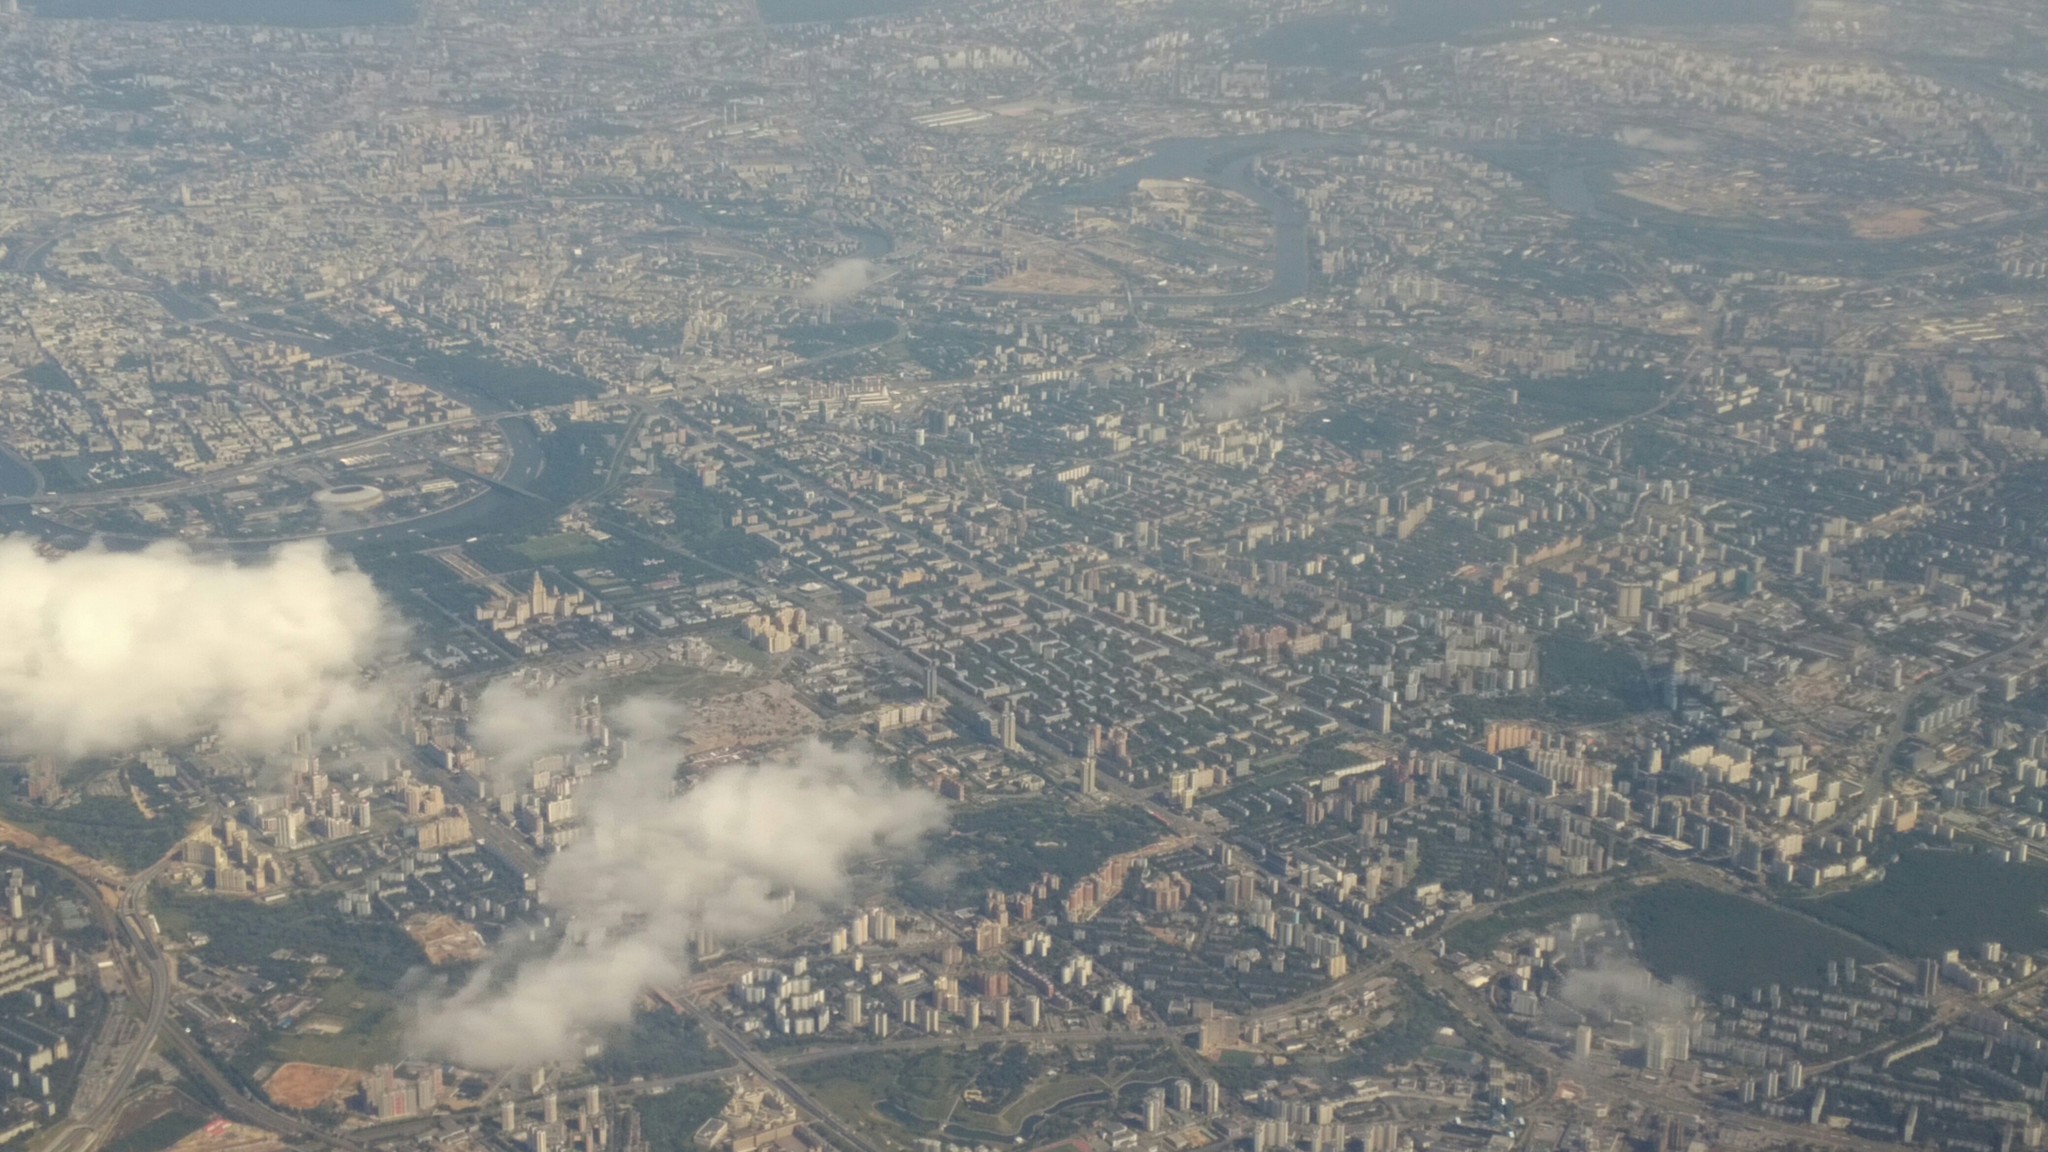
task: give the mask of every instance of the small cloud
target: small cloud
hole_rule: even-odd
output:
[[[566,928],[558,939],[508,940],[460,986],[429,989],[417,999],[412,1041],[415,1050],[479,1068],[501,1068],[572,1058],[628,1022],[644,989],[675,984],[689,972],[691,946],[701,932],[725,941],[745,939],[786,924],[793,910],[814,913],[845,905],[856,864],[876,857],[913,855],[947,817],[935,795],[899,786],[870,756],[812,742],[750,764],[728,766],[701,774],[677,788],[681,718],[673,708],[647,699],[628,699],[612,712],[624,748],[616,767],[592,776],[575,795],[584,835],[549,860],[540,885],[547,906]]]
[[[1666,1023],[1688,1019],[1695,999],[1692,992],[1681,986],[1658,981],[1650,971],[1634,958],[1618,953],[1607,953],[1591,966],[1575,968],[1566,973],[1558,999],[1585,1014],[1611,1019],[1628,1019],[1643,1023]]]
[[[828,305],[846,301],[858,295],[872,285],[878,277],[878,267],[871,261],[864,258],[849,258],[837,261],[821,270],[805,290],[804,297],[810,303]]]
[[[1627,147],[1667,154],[1692,154],[1704,151],[1705,145],[1699,138],[1668,134],[1652,128],[1638,126],[1623,127],[1614,135],[1617,141]]]
[[[1297,369],[1280,376],[1263,373],[1245,374],[1232,382],[1210,392],[1201,399],[1200,409],[1206,416],[1221,418],[1245,415],[1279,401],[1298,402],[1314,397],[1320,385],[1308,369]]]

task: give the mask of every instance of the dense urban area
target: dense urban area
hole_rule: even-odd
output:
[[[2021,0],[0,0],[0,1141],[45,1152],[1202,1152],[2038,1150],[2048,1135],[2048,5]]]

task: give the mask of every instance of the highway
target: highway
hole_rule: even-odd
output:
[[[491,812],[479,810],[470,825],[475,838],[502,859],[537,880],[545,870],[545,861],[524,836]],[[456,797],[465,795],[469,785],[460,782],[427,748],[417,748],[411,760],[411,769],[422,781],[441,787],[453,802]]]
[[[167,960],[149,937],[142,920],[147,914],[142,897],[164,862],[159,862],[130,879],[110,915],[100,904],[109,934],[117,942],[116,953],[131,997],[145,983],[149,989],[138,1035],[126,1045],[114,1071],[104,1085],[95,1085],[95,1104],[83,1113],[76,1112],[47,1136],[44,1147],[52,1152],[92,1152],[110,1133],[111,1125],[118,1119],[136,1075],[169,1016],[171,982]],[[43,865],[59,870],[88,891],[98,891],[89,880],[55,861],[38,858]],[[121,1008],[111,1009],[101,1036],[113,1036]]]
[[[52,507],[81,507],[187,495],[202,490],[231,487],[243,480],[272,470],[297,465],[309,459],[360,452],[369,447],[419,435],[502,420],[525,418],[533,414],[567,411],[572,405],[563,404],[524,411],[475,415],[343,440],[311,449],[281,453],[240,466],[188,479],[130,488],[95,490],[72,493],[50,493],[37,498],[17,497],[0,498],[0,503],[33,504]]]
[[[2043,638],[2022,627],[2018,638],[2011,644],[1967,664],[1950,669],[1903,693],[1889,721],[1883,737],[1864,775],[1862,805],[1845,821],[1851,824],[1863,817],[1865,811],[1876,806],[1887,788],[1899,745],[1904,742],[1912,708],[1928,694],[1971,675],[2027,648],[2041,646]]]
[[[718,1044],[745,1068],[783,1094],[793,1105],[812,1118],[818,1129],[842,1152],[884,1152],[823,1106],[783,1070],[788,1066],[886,1051],[913,1051],[974,1046],[987,1043],[1076,1044],[1112,1044],[1123,1042],[1179,1043],[1172,1030],[1156,1026],[1139,1029],[1089,1029],[1060,1032],[969,1032],[844,1047],[816,1049],[772,1057],[762,1054],[691,998],[677,995],[676,1001],[684,1005]]]
[[[883,1152],[810,1096],[800,1085],[730,1029],[718,1018],[691,999],[679,998],[715,1041],[751,1072],[780,1092],[792,1104],[806,1113],[841,1152]]]
[[[362,1145],[314,1129],[250,1096],[220,1071],[183,1028],[171,1025],[173,983],[168,959],[148,927],[147,890],[169,858],[129,878],[113,908],[94,900],[131,996],[146,985],[148,991],[137,1034],[127,1042],[110,1078],[94,1088],[93,1104],[44,1134],[37,1145],[39,1152],[92,1152],[108,1139],[130,1097],[137,1073],[161,1040],[176,1052],[182,1065],[210,1088],[224,1114],[304,1142],[321,1144],[348,1152],[362,1152]],[[102,891],[90,879],[59,861],[13,848],[62,874],[91,894]],[[119,1008],[110,1012],[101,1037],[114,1035]]]
[[[1397,958],[1423,986],[1496,1048],[1541,1072],[1553,1086],[1566,1079],[1580,1086],[1586,1099],[1600,1101],[1621,1112],[1638,1103],[1669,1115],[1701,1116],[1710,1114],[1724,1126],[1751,1130],[1789,1147],[1868,1148],[1872,1142],[1830,1128],[1788,1123],[1753,1113],[1713,1108],[1713,1098],[1607,1063],[1615,1075],[1603,1075],[1601,1064],[1570,1061],[1550,1046],[1518,1036],[1501,1022],[1499,1015],[1477,993],[1447,973],[1425,951],[1409,949]]]

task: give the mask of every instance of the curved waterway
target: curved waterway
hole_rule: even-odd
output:
[[[1274,237],[1268,257],[1270,280],[1264,287],[1247,292],[1218,294],[1141,295],[1136,298],[1145,304],[1250,307],[1278,305],[1304,296],[1310,284],[1306,211],[1257,181],[1250,171],[1260,157],[1286,151],[1337,148],[1344,138],[1303,132],[1285,132],[1223,137],[1166,139],[1155,144],[1148,156],[1119,167],[1089,183],[1058,189],[1035,199],[1048,206],[1121,201],[1145,179],[1199,179],[1215,187],[1245,196],[1270,214]]]

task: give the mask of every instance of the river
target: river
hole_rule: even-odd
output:
[[[363,547],[385,546],[414,541],[423,546],[431,540],[478,534],[539,498],[522,496],[493,487],[476,498],[449,508],[401,522],[319,534],[337,549],[348,551]],[[522,489],[540,477],[548,464],[546,447],[530,419],[509,414],[498,421],[505,438],[510,463],[498,483]],[[0,505],[0,533],[21,531],[82,544],[86,535],[72,526],[36,515],[29,504]],[[237,540],[217,538],[191,541],[195,546],[240,554],[263,553],[275,548],[282,540]],[[109,546],[122,550],[144,547],[156,538],[104,533],[100,538]],[[7,475],[7,457],[0,455],[0,477]]]
[[[1268,212],[1273,228],[1269,283],[1256,291],[1225,294],[1138,295],[1142,303],[1169,306],[1271,307],[1303,297],[1312,283],[1307,214],[1300,206],[1257,181],[1251,170],[1260,158],[1288,153],[1323,155],[1354,148],[1370,137],[1302,131],[1285,131],[1218,137],[1172,138],[1157,142],[1144,158],[1125,164],[1088,183],[1054,190],[1032,200],[1045,211],[1079,204],[1119,203],[1145,179],[1200,179],[1216,187],[1246,196]],[[1611,218],[1600,210],[1596,188],[1600,173],[1628,160],[1621,148],[1601,142],[1581,143],[1569,148],[1537,145],[1471,146],[1472,155],[1517,172],[1562,212],[1590,221],[1610,222]]]
[[[1154,144],[1148,156],[1119,167],[1090,183],[1058,189],[1035,199],[1044,207],[1120,201],[1146,179],[1200,179],[1215,187],[1243,195],[1268,212],[1273,225],[1273,244],[1268,258],[1271,274],[1268,285],[1253,291],[1224,294],[1140,295],[1140,302],[1157,305],[1272,306],[1301,298],[1311,285],[1306,211],[1258,182],[1250,172],[1259,157],[1279,152],[1342,146],[1346,138],[1303,132],[1283,132],[1224,137],[1172,138]]]
[[[308,334],[275,332],[219,317],[211,305],[166,288],[154,294],[171,315],[188,323],[203,324],[243,341],[288,343],[318,357],[349,357],[393,378],[430,388],[469,406],[481,416],[495,417],[504,437],[507,463],[496,482],[514,489],[527,489],[547,468],[546,446],[532,421],[483,395],[463,389],[375,352],[351,351],[339,342]],[[536,499],[493,487],[476,498],[450,508],[401,522],[322,534],[332,545],[343,550],[482,531],[524,502]],[[40,535],[76,539],[82,535],[77,529],[36,515],[29,505],[0,506],[0,531],[32,531]],[[41,495],[40,477],[24,461],[0,450],[0,497],[31,498]],[[268,551],[280,540],[243,541],[218,539],[201,542],[207,547],[242,553]],[[152,541],[144,537],[109,535],[102,538],[112,547],[140,547]]]
[[[11,499],[31,499],[41,495],[44,487],[41,475],[33,465],[5,446],[0,446],[0,498]]]
[[[512,489],[530,489],[549,467],[548,448],[531,420],[495,400],[374,351],[365,351],[313,333],[273,331],[222,316],[210,301],[161,286],[152,295],[172,317],[189,324],[205,326],[242,341],[283,343],[324,358],[348,358],[393,378],[426,387],[467,405],[480,416],[494,417],[504,437],[507,462],[496,482]],[[322,534],[333,546],[343,549],[384,546],[480,533],[536,499],[494,486],[477,498],[447,509],[401,522]],[[0,500],[31,501],[45,493],[41,476],[32,466],[0,445]],[[74,528],[36,515],[28,503],[0,504],[0,532],[27,531],[60,538],[79,539],[82,535]],[[882,259],[895,247],[891,235],[878,230],[849,225],[840,229],[855,240],[863,257]],[[664,198],[658,203],[688,227],[707,232],[715,227],[693,204]],[[243,553],[271,549],[279,540],[239,541],[205,540],[205,546]],[[20,260],[25,270],[38,272],[51,244],[41,244]],[[143,537],[107,536],[109,546],[138,548],[152,541]]]

